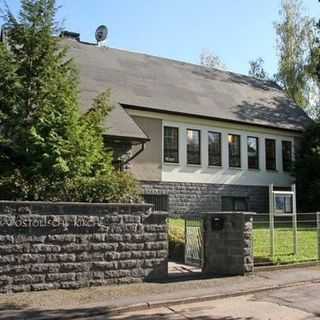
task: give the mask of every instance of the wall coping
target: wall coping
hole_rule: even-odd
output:
[[[141,207],[150,208],[154,206],[152,204],[140,203],[100,203],[92,202],[94,203],[84,202],[65,202],[43,201],[18,201],[4,200],[0,200],[0,205],[5,204],[9,204],[38,205],[36,204],[45,205],[53,205],[74,206],[95,206],[116,207]]]
[[[152,209],[154,205],[141,203],[98,203],[76,202],[59,202],[37,201],[6,201],[2,200],[0,203],[0,216],[7,215],[34,215],[49,216],[53,215],[68,216],[99,216],[108,214],[114,211],[119,211],[119,214],[127,214],[148,215],[153,214]]]

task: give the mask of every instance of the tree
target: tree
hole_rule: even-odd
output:
[[[75,182],[85,178],[103,177],[104,183],[113,184],[112,154],[105,150],[101,126],[101,122],[108,114],[111,109],[108,92],[104,92],[95,99],[91,109],[82,116],[79,110],[78,90],[78,74],[72,61],[67,57],[67,48],[62,48],[58,38],[54,36],[57,31],[55,17],[57,9],[54,0],[21,0],[21,10],[17,18],[7,9],[4,13],[8,28],[7,44],[0,43],[0,165],[0,191],[1,197],[19,198],[31,200],[43,200],[72,198],[68,192],[76,192]]]
[[[308,64],[312,48],[314,45],[314,21],[303,14],[303,8],[300,0],[282,0],[282,7],[280,11],[280,20],[275,26],[277,37],[277,46],[279,58],[277,80],[291,99],[297,104],[302,107],[306,107],[309,103],[310,90],[312,90],[312,83],[310,83],[310,78],[306,68]]]
[[[212,52],[206,49],[204,49],[201,54],[200,57],[200,64],[209,68],[222,70],[226,70],[227,68],[226,66],[219,57]]]
[[[295,173],[297,188],[297,197],[300,210],[307,212],[314,212],[319,210],[320,204],[320,173],[319,169],[320,165],[320,127],[319,123],[316,123],[308,128],[304,134],[295,164]]]
[[[249,65],[250,67],[248,73],[248,75],[261,80],[267,80],[268,78],[268,76],[264,69],[264,60],[260,57],[255,60],[253,60],[249,61]]]

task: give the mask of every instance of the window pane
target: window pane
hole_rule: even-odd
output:
[[[291,170],[292,160],[292,143],[289,141],[282,141],[282,152],[283,166],[283,170],[285,171],[289,171]]]
[[[200,154],[201,150],[200,149],[201,142],[200,141],[200,130],[187,129],[187,163],[190,164],[199,164],[201,163]]]
[[[179,145],[178,132],[178,128],[172,127],[164,127],[164,161],[167,162],[174,163],[178,163],[179,161],[179,155],[178,157],[179,152],[178,143]]]
[[[222,197],[222,211],[240,211],[245,212],[243,211],[248,211],[248,203],[247,198],[243,197],[233,197],[225,196],[227,197]]]
[[[222,211],[234,211],[234,207],[233,198],[231,197],[222,197]]]
[[[221,133],[213,132],[208,132],[208,164],[211,166],[221,166]]]
[[[235,167],[240,168],[241,166],[241,155],[240,136],[238,135],[233,135],[229,134],[228,138],[229,146],[229,166],[231,167]]]
[[[235,198],[234,203],[234,211],[246,211],[248,210],[247,199],[245,198]]]
[[[266,169],[269,170],[276,170],[276,144],[275,140],[271,139],[266,139]]]
[[[251,169],[259,169],[259,147],[258,138],[254,137],[248,137],[248,168]]]

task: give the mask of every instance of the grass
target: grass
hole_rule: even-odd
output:
[[[297,255],[294,254],[293,236],[293,232],[291,228],[275,228],[275,252],[273,257],[271,257],[270,251],[270,232],[268,228],[259,228],[254,228],[253,239],[253,246],[255,261],[256,265],[263,264],[282,264],[302,262],[317,260],[318,251],[317,244],[317,232],[315,228],[299,228],[297,234]],[[179,245],[184,245],[185,231],[185,224],[184,219],[175,219],[171,218],[168,219],[169,233],[169,238],[172,243],[179,243]]]
[[[317,233],[316,229],[298,229],[297,234],[297,251],[294,255],[294,238],[292,229],[288,228],[276,228],[274,234],[275,242],[274,244],[275,248],[274,257],[271,256],[271,237],[269,229],[265,228],[261,229],[254,229],[253,239],[254,255],[256,264],[263,264],[267,263],[276,264],[282,264],[317,260]]]

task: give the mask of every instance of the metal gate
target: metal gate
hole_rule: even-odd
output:
[[[193,217],[186,217],[185,222],[185,264],[198,267],[202,267],[203,265],[203,221],[200,217],[196,217],[192,216]]]

